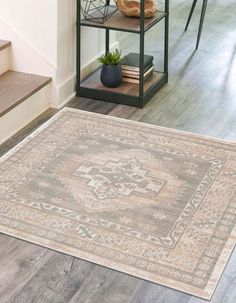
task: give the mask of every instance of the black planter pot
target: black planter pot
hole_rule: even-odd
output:
[[[103,85],[109,87],[113,88],[117,87],[121,84],[122,80],[122,72],[120,64],[114,65],[105,65],[105,63],[102,67],[100,78]]]

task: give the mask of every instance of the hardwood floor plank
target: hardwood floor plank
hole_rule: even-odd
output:
[[[66,255],[60,253],[54,252],[49,260],[40,268],[36,274],[22,289],[20,293],[10,300],[11,303],[33,303],[37,302],[44,303],[64,303],[69,301],[83,284],[86,279],[93,271],[95,265],[85,261]]]
[[[53,255],[53,252],[39,246],[35,245],[1,234],[0,237],[0,291],[0,303],[6,303],[10,302],[10,298],[16,294],[20,290],[25,286],[37,272],[42,265]]]
[[[116,104],[106,102],[102,101],[93,100],[84,98],[75,98],[75,99],[68,103],[66,106],[70,107],[74,107],[79,109],[98,113],[103,114],[107,114],[117,106]]]
[[[127,119],[131,118],[138,109],[137,108],[123,105],[119,105],[114,108],[114,109],[109,112],[109,115],[113,116]]]
[[[141,283],[140,279],[100,266],[96,266],[96,267],[91,276],[86,281],[75,295],[68,303],[90,303],[94,302],[109,303],[123,303],[128,302],[131,295]]]
[[[175,303],[188,303],[190,298],[190,295],[185,294],[159,285],[154,284],[144,281],[140,287],[136,292],[133,297],[129,302],[130,303],[170,303],[168,302]]]

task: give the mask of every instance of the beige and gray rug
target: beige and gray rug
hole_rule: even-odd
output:
[[[66,108],[3,157],[0,161],[0,231],[7,234],[81,258],[142,278],[198,296],[209,299],[213,293],[235,244],[236,238],[236,143],[232,143],[121,119]]]

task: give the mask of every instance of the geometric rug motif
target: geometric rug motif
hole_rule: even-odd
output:
[[[236,235],[236,143],[206,137],[132,121],[71,109],[65,108],[4,156],[0,160],[0,232],[117,270],[206,299],[210,299],[215,289],[235,245]]]

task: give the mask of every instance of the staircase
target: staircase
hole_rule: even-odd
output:
[[[18,131],[42,113],[49,107],[49,86],[52,78],[42,76],[23,73],[9,70],[11,50],[11,43],[8,41],[0,40],[0,144],[8,139]]]

